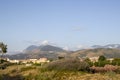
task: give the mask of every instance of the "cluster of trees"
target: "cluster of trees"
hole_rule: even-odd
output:
[[[88,58],[85,59],[85,60],[90,66],[89,70],[90,68],[90,72],[95,73],[103,73],[111,71],[116,73],[120,73],[120,66],[119,68],[120,64],[120,58],[115,58],[112,60],[107,59],[106,57],[102,55],[101,57],[100,55],[97,62],[93,62]]]
[[[87,61],[91,67],[93,66],[100,67],[104,67],[106,65],[110,65],[117,66],[115,65],[120,66],[120,58],[115,58],[112,60],[106,60],[108,59],[104,56],[102,55],[100,56],[99,57],[97,62],[93,62],[88,58],[85,59],[86,63]]]

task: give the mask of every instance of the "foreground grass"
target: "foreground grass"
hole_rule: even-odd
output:
[[[0,80],[119,80],[120,78],[120,74],[117,74],[113,72],[109,72],[102,74],[98,73],[94,74],[90,74],[90,73],[75,71],[77,72],[73,71],[64,71],[50,70],[52,71],[46,70],[44,69],[39,66],[30,66],[28,67],[24,65],[14,65],[10,66],[3,70],[0,70]]]

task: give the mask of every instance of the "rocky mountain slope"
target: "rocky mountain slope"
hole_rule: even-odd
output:
[[[69,56],[74,57],[96,57],[102,55],[106,56],[108,58],[120,58],[120,49],[116,49],[106,48],[97,48],[95,49],[89,49],[76,51]]]
[[[14,55],[9,55],[8,57],[11,59],[23,59],[36,58],[38,59],[44,57],[51,59],[57,59],[59,55],[60,56],[64,56],[63,57],[67,55],[69,52],[62,49],[62,48],[50,45],[44,45],[38,46],[32,45],[28,47],[23,51],[23,53],[16,54]]]

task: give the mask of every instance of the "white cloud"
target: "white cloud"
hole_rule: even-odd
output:
[[[47,45],[51,43],[47,40],[45,40],[41,42],[41,45]]]
[[[80,49],[90,49],[91,47],[84,45],[79,45],[75,48]]]
[[[67,51],[69,51],[69,49],[66,45],[63,49]]]
[[[13,51],[8,51],[7,53],[10,55],[18,54],[23,52],[23,50],[15,50]]]
[[[31,40],[27,41],[23,41],[26,43],[30,45],[35,45],[39,46],[40,45],[51,45],[56,46],[56,43],[52,42],[48,40]]]
[[[78,45],[76,48],[80,49],[85,47],[82,45]]]

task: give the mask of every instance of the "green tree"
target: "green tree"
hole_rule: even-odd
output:
[[[110,62],[106,60],[104,61],[99,61],[94,63],[95,66],[99,67],[103,67],[107,64],[110,64]]]
[[[6,52],[7,54],[7,45],[6,45],[2,42],[0,43],[0,47],[1,59],[2,57]]]
[[[110,61],[106,60],[106,57],[102,55],[100,57],[99,55],[98,62],[95,62],[94,65],[99,67],[103,67],[107,64],[110,64]]]
[[[90,66],[91,67],[92,67],[94,63],[88,58],[88,57],[83,60],[88,63]]]
[[[100,56],[99,57],[98,61],[105,61],[106,59],[106,57],[102,55]]]

